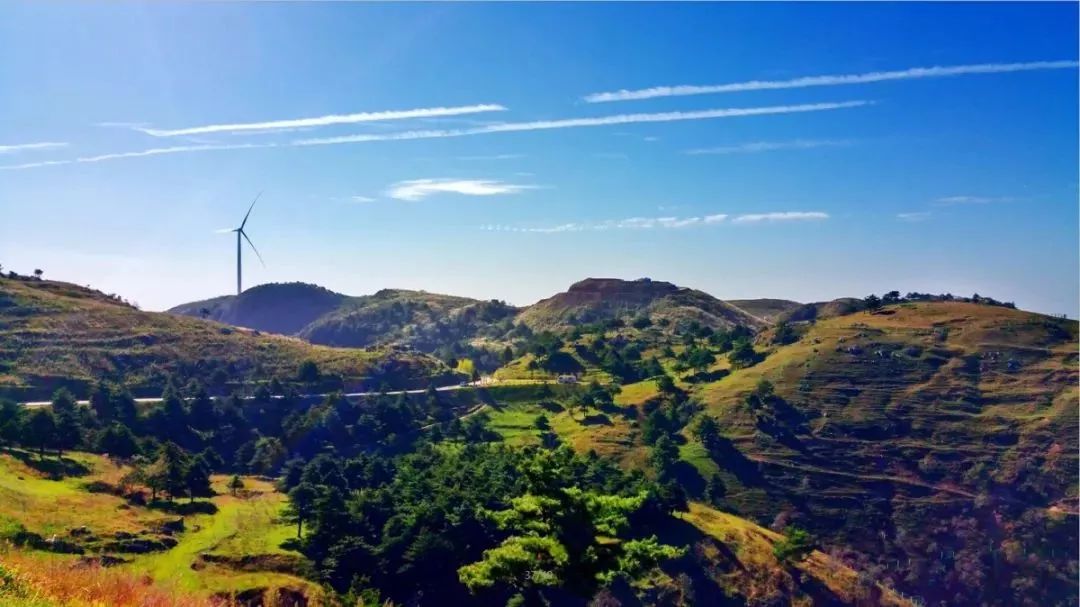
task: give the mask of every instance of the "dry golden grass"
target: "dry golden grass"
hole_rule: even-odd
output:
[[[9,550],[0,553],[0,604],[10,607],[220,607],[226,602],[202,596],[180,592],[157,585],[146,576],[138,576],[125,571],[84,564],[71,559],[37,554],[27,554]]]

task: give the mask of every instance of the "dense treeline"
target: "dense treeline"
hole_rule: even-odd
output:
[[[668,499],[640,474],[627,474],[597,456],[576,456],[568,449],[514,449],[492,444],[424,443],[415,453],[394,457],[365,453],[349,459],[323,453],[305,464],[290,461],[280,483],[290,497],[291,515],[304,532],[299,546],[314,561],[319,577],[340,592],[363,598],[366,605],[387,597],[406,605],[427,595],[444,604],[507,604],[507,600],[539,605],[545,595],[569,594],[584,598],[625,578],[632,579],[680,551],[660,543],[648,531],[684,503]]]

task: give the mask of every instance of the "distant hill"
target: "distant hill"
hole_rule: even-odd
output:
[[[589,278],[571,285],[567,291],[550,297],[524,309],[517,319],[533,329],[560,330],[579,324],[585,324],[617,318],[628,319],[638,316],[648,316],[654,321],[663,319],[673,324],[693,321],[712,328],[729,328],[733,326],[757,327],[764,323],[743,310],[700,291],[680,287],[667,282],[644,279],[630,281],[617,279]]]
[[[229,324],[286,335],[295,334],[320,317],[336,309],[348,300],[346,296],[312,284],[295,282],[259,285],[234,296],[224,296],[180,305],[171,309],[170,313],[201,317]]]
[[[803,304],[795,301],[780,299],[759,298],[759,299],[726,300],[732,305],[756,317],[768,322],[775,322],[785,315],[803,306]]]
[[[775,320],[787,322],[801,322],[821,320],[854,313],[866,309],[862,299],[854,298],[839,298],[830,301],[801,304],[777,315]]]
[[[404,345],[423,351],[431,352],[445,345],[487,334],[502,334],[509,328],[509,321],[518,313],[517,309],[502,302],[488,301],[416,291],[385,289],[373,295],[351,298],[348,302],[304,327],[298,334],[314,343],[339,346],[362,346],[380,343],[391,343]]]
[[[226,296],[180,305],[168,311],[173,314],[201,316],[239,326],[299,337],[316,344],[344,347],[363,347],[377,345],[399,345],[426,352],[431,352],[454,343],[490,333],[503,333],[510,328],[508,323],[500,327],[494,326],[513,318],[519,310],[502,302],[477,300],[469,298],[408,290],[385,289],[368,296],[348,296],[306,283],[263,284],[235,296]]]
[[[96,291],[63,282],[0,278],[0,393],[26,399],[46,397],[56,388],[65,385],[84,393],[86,384],[99,378],[125,382],[136,391],[157,389],[169,373],[183,378],[196,377],[208,382],[214,377],[237,381],[253,374],[293,377],[303,360],[315,360],[323,371],[356,380],[376,374],[392,382],[424,385],[424,379],[447,371],[438,361],[421,355],[316,346],[303,340],[230,327],[216,322],[164,313],[145,312]]]

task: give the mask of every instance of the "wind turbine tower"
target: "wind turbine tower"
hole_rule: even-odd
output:
[[[242,291],[242,239],[247,241],[264,267],[265,264],[256,248],[244,230],[247,221],[255,204],[261,195],[261,191],[252,202],[239,227],[233,230],[237,235],[237,295],[240,295]]]

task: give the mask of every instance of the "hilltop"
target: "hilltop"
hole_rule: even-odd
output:
[[[567,291],[543,300],[523,310],[517,319],[535,330],[545,329],[554,330],[565,329],[575,325],[601,322],[614,319],[629,321],[638,316],[648,316],[654,321],[662,321],[675,325],[693,322],[713,328],[729,328],[735,326],[760,326],[761,321],[736,307],[700,291],[680,287],[668,282],[641,279],[630,281],[618,279],[590,278],[573,284]]]
[[[320,317],[336,309],[350,298],[316,285],[296,282],[279,284],[265,284],[250,288],[239,295],[222,296],[206,300],[187,303],[170,309],[169,313],[206,318],[229,324],[251,328],[261,331],[289,335],[295,334]]]
[[[100,379],[123,383],[136,392],[158,393],[166,375],[197,378],[209,385],[222,385],[255,377],[294,378],[302,361],[313,360],[323,372],[353,383],[361,380],[418,386],[448,370],[436,360],[419,354],[316,346],[300,339],[236,328],[215,322],[165,313],[145,312],[103,293],[68,283],[30,279],[0,278],[0,392],[26,400],[50,396],[57,387],[68,386],[83,394],[90,383]]]

